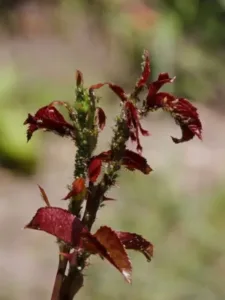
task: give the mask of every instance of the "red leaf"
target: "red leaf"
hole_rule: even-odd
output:
[[[184,98],[180,98],[175,100],[171,103],[172,116],[174,117],[174,118],[177,124],[180,125],[182,131],[182,135],[181,139],[173,138],[174,143],[179,143],[183,142],[188,141],[194,137],[195,135],[200,139],[202,139],[202,125],[196,108]]]
[[[152,100],[154,100],[154,97],[158,92],[161,87],[167,83],[172,83],[175,79],[176,77],[171,78],[168,73],[160,73],[157,80],[149,84],[148,90],[147,101],[147,105],[148,107],[152,107]]]
[[[131,263],[123,245],[118,237],[118,236],[115,231],[114,231],[110,228],[106,226],[102,226],[94,235],[99,242],[106,248],[107,252],[111,259],[111,263],[122,273],[126,280],[130,283],[131,281],[131,276],[132,268]]]
[[[158,93],[155,98],[155,103],[158,108],[162,108],[170,113],[174,119],[177,124],[181,127],[182,135],[180,139],[172,137],[172,139],[175,143],[179,143],[191,140],[195,135],[200,139],[202,139],[202,125],[198,115],[197,108],[192,105],[187,99],[181,98],[177,98],[167,93]]]
[[[95,254],[99,254],[100,256],[105,258],[113,264],[113,262],[110,256],[104,246],[92,235],[81,221],[77,217],[66,210],[56,207],[46,207],[38,209],[38,210],[33,218],[28,225],[25,226],[25,228],[44,231],[54,236],[75,248],[88,251]]]
[[[136,250],[137,251],[142,252],[147,259],[149,261],[150,261],[153,255],[153,246],[150,242],[146,240],[140,235],[134,233],[126,232],[116,231],[116,233],[120,240],[122,242],[126,249]]]
[[[199,139],[202,139],[201,133],[201,129],[199,129],[199,125],[195,124],[187,126],[185,125],[180,125],[182,133],[182,137],[180,139],[173,137],[171,137],[174,143],[178,144],[179,143],[185,142],[191,140],[195,135],[198,136]]]
[[[134,170],[138,170],[145,174],[149,174],[152,170],[152,169],[148,164],[146,159],[140,155],[130,150],[126,149],[124,152],[122,160],[122,165],[123,165],[128,169],[133,171]],[[96,156],[95,155],[95,159],[99,159],[104,162],[108,162],[111,161],[112,157],[111,159],[112,151],[110,150],[106,151],[105,151]]]
[[[167,105],[169,108],[169,104],[176,99],[175,98],[173,95],[164,92],[160,92],[155,95],[155,96],[151,98],[151,103],[149,107],[148,105],[148,109],[156,109],[161,108],[166,109]]]
[[[74,196],[74,197],[79,195],[83,196],[83,193],[87,192],[86,191],[85,182],[84,178],[80,177],[80,178],[75,179],[73,183],[72,182],[72,187],[71,191],[61,200],[66,200]]]
[[[90,162],[88,169],[88,175],[89,179],[91,182],[95,182],[97,179],[101,171],[102,164],[102,160],[96,157],[93,157]]]
[[[98,124],[100,129],[101,129],[102,131],[105,126],[106,121],[106,117],[105,113],[103,109],[99,107],[97,107],[97,116]]]
[[[187,99],[182,98],[178,98],[168,93],[158,93],[152,97],[151,96],[151,101],[147,103],[147,109],[151,110],[152,109],[156,109],[161,108],[170,113],[174,119],[176,123],[180,126],[182,132],[182,136],[180,139],[172,137],[172,139],[175,143],[179,143],[191,140],[195,135],[200,139],[202,139],[202,125],[198,115],[197,108],[192,105]]]
[[[143,129],[140,123],[140,122],[137,109],[131,101],[126,101],[125,105],[126,111],[127,121],[127,125],[130,131],[130,135],[131,139],[132,140],[137,142],[137,149],[140,153],[142,151],[142,147],[140,143],[139,134],[139,129],[141,133],[141,134],[148,137],[149,133],[148,131]]]
[[[44,231],[54,236],[75,248],[82,249],[94,254],[99,254],[103,258],[105,258],[120,271],[129,283],[131,280],[131,272],[132,268],[124,247],[117,235],[112,229],[105,227],[100,228],[100,232],[95,236],[92,235],[78,218],[66,210],[55,207],[45,207],[39,209],[29,224],[24,227],[26,228]],[[71,255],[67,255],[68,259],[70,259]]]
[[[83,85],[83,75],[81,71],[77,70],[76,73],[76,86],[78,87],[82,85]]]
[[[138,89],[142,87],[146,84],[150,74],[150,65],[149,54],[147,50],[145,50],[144,53],[144,67],[140,78],[136,84],[136,87],[134,88]]]
[[[39,185],[38,186],[40,190],[41,194],[41,195],[46,205],[46,206],[50,207],[51,206],[46,193],[43,188]]]
[[[109,84],[107,82],[105,83],[100,83],[93,85],[89,87],[89,91],[101,88],[102,87],[107,84]]]
[[[27,132],[27,140],[29,141],[32,136],[33,132],[39,129],[45,129],[49,131],[52,131],[62,136],[69,136],[73,137],[74,127],[66,121],[59,111],[53,106],[50,103],[50,105],[43,107],[38,110],[34,116],[30,114],[28,114],[28,118],[25,120],[24,125],[29,124],[29,126]]]
[[[127,96],[124,91],[121,87],[112,83],[107,84],[109,85],[109,86],[116,95],[120,98],[122,102],[124,102],[128,99]]]
[[[81,236],[88,234],[88,230],[77,217],[73,215],[66,210],[56,207],[46,207],[38,209],[38,210],[33,218],[29,224],[24,227],[26,228],[44,231],[55,236],[60,239],[69,244],[75,247],[79,245]]]
[[[123,165],[127,168],[132,171],[134,170],[138,170],[145,174],[149,174],[152,170],[152,168],[147,164],[147,160],[145,158],[138,154],[130,150],[126,149],[124,153],[123,160]]]

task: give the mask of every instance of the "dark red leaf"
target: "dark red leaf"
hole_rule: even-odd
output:
[[[79,196],[84,197],[84,195],[86,192],[85,182],[84,178],[80,177],[80,178],[75,179],[73,183],[72,182],[72,187],[71,191],[61,200],[66,200],[72,197]]]
[[[122,102],[124,102],[128,99],[127,96],[124,91],[121,87],[112,83],[108,83],[109,86],[116,95],[120,98]]]
[[[126,110],[127,122],[128,127],[130,131],[130,136],[132,141],[136,141],[137,143],[137,148],[138,152],[140,152],[142,151],[142,147],[140,143],[139,133],[139,129],[142,135],[146,136],[150,135],[148,131],[143,129],[140,123],[140,122],[137,109],[131,101],[126,101],[125,106]]]
[[[172,139],[175,143],[179,143],[191,140],[195,135],[200,139],[202,139],[202,125],[198,115],[197,108],[192,105],[187,99],[181,98],[177,98],[171,94],[165,93],[158,93],[154,99],[154,109],[161,108],[170,113],[173,118],[177,124],[181,127],[182,135],[180,139],[172,137]]]
[[[89,179],[91,182],[95,182],[97,179],[101,171],[102,164],[102,160],[100,158],[94,157],[93,157],[90,162],[88,169],[88,175]]]
[[[62,115],[55,107],[50,104],[50,105],[43,107],[38,110],[34,116],[30,114],[28,114],[28,118],[25,120],[24,125],[30,124],[29,125],[27,132],[27,140],[29,141],[32,136],[33,132],[39,129],[45,129],[49,131],[53,131],[62,136],[69,136],[73,137],[74,129],[74,127],[66,121]]]
[[[130,170],[138,170],[145,174],[149,174],[152,170],[152,169],[148,164],[146,159],[140,155],[130,150],[126,149],[124,152],[123,161],[123,165]]]
[[[145,50],[144,53],[144,65],[142,73],[140,79],[137,81],[136,86],[135,88],[138,89],[142,87],[146,84],[150,74],[150,65],[149,54],[147,50]]]
[[[172,139],[175,144],[179,144],[179,143],[191,140],[194,136],[194,135],[187,127],[183,127],[181,128],[182,136],[181,138],[178,138],[171,136]]]
[[[138,170],[145,174],[149,174],[152,170],[152,169],[148,164],[146,159],[139,154],[127,149],[123,152],[122,165],[126,167],[128,169],[133,171],[134,170]],[[110,162],[112,158],[111,159],[112,151],[110,150],[106,151],[105,151],[96,156],[95,155],[95,159],[99,159],[104,162]]]
[[[118,236],[115,231],[114,231],[110,228],[106,226],[103,226],[94,234],[95,238],[104,246],[107,251],[107,252],[111,259],[112,264],[122,273],[126,280],[130,283],[131,281],[131,276],[132,268],[131,263],[123,245],[118,237]]]
[[[76,73],[76,86],[78,87],[82,85],[83,85],[83,75],[81,71],[79,70],[77,70]]]
[[[98,125],[101,130],[103,130],[103,129],[105,126],[106,121],[106,117],[105,113],[103,109],[99,107],[97,107],[97,115]]]
[[[129,134],[130,136],[130,138],[132,142],[136,142],[137,141],[136,134],[130,130]]]
[[[136,250],[137,251],[142,252],[147,259],[149,261],[150,261],[153,255],[153,246],[150,242],[146,240],[140,235],[134,233],[126,232],[116,231],[116,233],[120,240],[122,242],[126,249]]]
[[[181,127],[182,135],[180,139],[172,137],[172,139],[175,143],[179,143],[191,140],[195,135],[200,139],[202,139],[202,125],[196,108],[186,99],[182,98],[178,98],[168,93],[158,93],[153,97],[151,99],[151,107],[148,107],[148,109],[156,109],[161,108],[170,113],[174,119],[177,124]]]
[[[172,107],[172,115],[174,118],[177,124],[180,125],[182,132],[182,137],[179,139],[172,137],[172,139],[175,143],[179,143],[183,142],[188,141],[194,137],[195,135],[200,139],[202,139],[202,125],[196,108],[184,98],[180,98],[173,101],[170,106]]]
[[[50,207],[51,206],[48,198],[46,193],[43,188],[39,185],[38,186],[40,190],[41,194],[41,195],[46,205],[46,206]]]
[[[175,97],[172,95],[168,93],[163,92],[159,92],[153,97],[151,97],[151,102],[148,102],[148,109],[151,110],[157,110],[159,108],[163,108],[163,110],[166,106],[167,108],[167,104],[170,103],[175,100]]]
[[[175,77],[171,78],[168,73],[160,73],[157,80],[149,84],[148,88],[147,103],[148,107],[152,107],[152,101],[154,101],[153,97],[157,94],[161,87],[167,83],[172,83],[175,79]]]

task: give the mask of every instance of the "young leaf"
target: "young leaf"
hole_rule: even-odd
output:
[[[77,70],[76,73],[76,86],[78,87],[82,85],[83,85],[83,75],[81,71],[79,70]]]
[[[140,129],[141,134],[145,136],[149,136],[149,132],[148,131],[143,129],[140,123],[140,122],[137,109],[134,104],[130,101],[126,101],[125,106],[126,109],[127,125],[130,131],[130,136],[132,140],[137,142],[137,151],[140,152],[142,151],[142,147],[140,143],[139,132]]]
[[[43,188],[39,185],[38,185],[41,195],[47,207],[50,207],[51,206],[48,198],[46,193]]]
[[[81,221],[77,217],[66,210],[56,207],[46,207],[38,209],[38,210],[33,218],[25,227],[25,228],[44,231],[54,236],[75,248],[78,248],[92,252],[106,258],[111,262],[111,258],[108,254],[104,246],[92,235]]]
[[[112,83],[110,83],[108,84],[112,91],[120,98],[122,102],[124,102],[128,99],[127,95],[126,95],[124,90],[119,86]]]
[[[118,237],[118,236],[115,231],[114,231],[110,228],[106,226],[102,226],[94,235],[99,242],[105,247],[111,259],[111,261],[116,268],[121,272],[128,283],[131,283],[131,276],[132,268],[131,263],[123,245]]]
[[[123,165],[128,169],[132,171],[134,170],[138,170],[145,174],[149,174],[152,170],[152,169],[148,164],[146,159],[140,155],[130,150],[126,149],[124,152],[123,161]]]
[[[144,255],[147,259],[147,261],[151,261],[151,259],[153,255],[153,245],[148,241],[142,237],[142,236],[135,233],[126,232],[116,231],[116,233],[120,240],[122,242],[126,249],[129,249],[138,251],[144,254]]]
[[[175,121],[178,125],[180,125],[182,133],[182,137],[180,139],[172,137],[172,139],[175,143],[179,143],[183,142],[188,141],[194,137],[195,135],[200,139],[202,139],[202,125],[198,115],[197,110],[192,104],[185,99],[183,98],[179,98],[174,101],[172,105],[173,109],[172,110],[172,116],[174,117]]]
[[[101,171],[102,164],[102,160],[100,158],[94,157],[93,157],[90,162],[89,164],[88,171],[88,175],[89,179],[91,182],[95,182],[97,179]]]
[[[101,88],[102,87],[107,84],[109,84],[107,82],[105,83],[101,83],[95,84],[89,87],[89,91]]]
[[[61,200],[66,200],[72,197],[75,197],[80,198],[78,197],[84,198],[86,193],[86,189],[85,182],[84,178],[80,177],[81,178],[76,178],[72,184],[72,188],[71,191]]]
[[[25,227],[26,228],[44,231],[55,236],[60,239],[74,247],[78,246],[80,242],[81,236],[85,236],[88,234],[88,230],[80,220],[69,212],[61,208],[55,207],[46,207],[38,209],[38,210],[33,218]]]
[[[160,73],[157,80],[149,84],[148,89],[147,102],[147,106],[152,106],[151,103],[151,102],[162,86],[168,83],[172,83],[177,78],[175,77],[171,78],[168,73]]]
[[[66,121],[60,112],[51,104],[50,105],[40,108],[33,117],[31,114],[28,114],[28,118],[25,120],[24,125],[29,125],[27,132],[27,140],[29,141],[31,138],[34,132],[39,129],[44,129],[48,131],[52,131],[62,136],[69,136],[74,137],[74,127]]]
[[[54,236],[75,248],[82,249],[94,254],[99,254],[103,258],[105,258],[120,271],[128,282],[131,282],[131,270],[132,270],[130,262],[123,245],[113,230],[107,227],[102,227],[103,229],[95,237],[90,233],[80,219],[75,216],[66,210],[56,207],[46,207],[38,209],[38,210],[33,218],[25,227],[26,228],[44,231]],[[70,254],[66,258],[71,259]]]
[[[126,149],[123,154],[122,161],[122,165],[131,171],[138,170],[145,174],[149,174],[152,170],[152,169],[148,164],[146,159],[139,154],[127,149]],[[112,158],[111,157],[112,151],[110,150],[106,151],[105,151],[94,157],[95,160],[99,159],[104,162],[110,162]]]
[[[175,143],[179,143],[191,140],[195,135],[200,139],[202,139],[202,125],[196,108],[186,99],[182,98],[178,98],[168,93],[157,93],[151,103],[151,107],[148,108],[156,109],[161,108],[166,111],[169,112],[174,119],[177,124],[181,127],[182,135],[180,139],[172,137],[172,139]]]
[[[97,115],[96,115],[98,123],[99,128],[102,130],[104,129],[106,121],[106,117],[105,113],[103,109],[99,107],[97,107]]]

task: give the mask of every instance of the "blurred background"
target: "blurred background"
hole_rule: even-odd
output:
[[[180,130],[169,116],[162,113],[152,114],[143,124],[153,135],[148,138],[143,138],[144,154],[154,171],[149,176],[123,171],[118,185],[107,194],[119,200],[109,203],[100,211],[95,228],[103,224],[122,230],[137,231],[156,245],[154,259],[149,265],[139,253],[130,253],[133,263],[133,285],[126,284],[119,273],[107,263],[96,257],[85,273],[85,286],[77,296],[77,300],[109,299],[150,300],[225,300],[225,243],[224,239],[225,223],[225,191],[224,187],[225,171],[225,117],[225,30],[225,0],[147,0],[143,1],[121,0],[0,0],[0,218],[1,245],[0,250],[0,300],[24,299],[38,300],[50,298],[57,265],[57,249],[54,238],[43,233],[21,230],[42,203],[37,186],[39,184],[44,187],[53,206],[66,206],[59,201],[66,194],[66,187],[72,180],[75,149],[70,141],[47,133],[37,133],[27,145],[23,122],[29,112],[33,113],[41,106],[55,100],[74,100],[74,71],[81,68],[87,85],[103,81],[113,81],[123,86],[129,91],[133,86],[140,71],[141,56],[144,49],[148,49],[151,55],[152,79],[156,78],[159,72],[167,72],[178,77],[173,85],[166,86],[166,90],[188,98],[198,107],[204,129],[202,142],[196,139],[180,145],[173,144],[170,136],[180,136]],[[107,127],[100,138],[99,151],[108,148],[114,118],[118,110],[118,100],[105,88],[97,93],[102,96],[102,105],[109,113]]]

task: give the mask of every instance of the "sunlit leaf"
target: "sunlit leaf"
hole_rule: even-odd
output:
[[[105,247],[112,261],[111,261],[114,265],[123,275],[126,280],[130,283],[131,281],[131,276],[132,268],[131,263],[123,245],[118,237],[118,236],[115,231],[114,231],[110,228],[106,226],[102,226],[94,235],[100,243]]]

